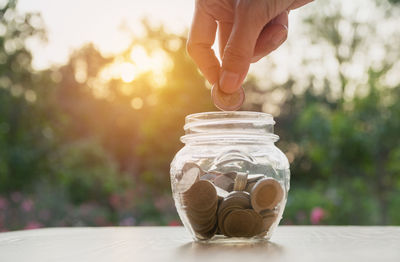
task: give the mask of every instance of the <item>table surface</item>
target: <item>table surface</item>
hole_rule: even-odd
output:
[[[53,228],[0,233],[0,262],[27,261],[83,261],[87,262],[96,261],[199,261],[269,261],[341,261],[380,261],[400,261],[400,227],[316,226],[279,226],[270,241],[246,243],[213,243],[193,242],[188,233],[181,227],[117,227],[95,228]]]

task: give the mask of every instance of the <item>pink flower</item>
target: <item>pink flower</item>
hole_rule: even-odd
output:
[[[34,229],[41,228],[43,225],[40,223],[36,221],[30,221],[25,227],[24,229]]]
[[[163,213],[170,211],[168,210],[174,209],[174,204],[173,206],[172,198],[163,196],[159,197],[154,200],[154,205],[157,209]]]
[[[321,221],[325,216],[325,211],[320,207],[315,207],[311,212],[310,217],[311,223],[315,225],[315,224],[319,224]]]
[[[159,197],[157,198],[156,198],[154,202],[154,206],[159,210],[161,211],[165,209],[165,208],[168,204],[168,200],[164,197]]]
[[[120,227],[121,226],[131,226],[135,225],[135,221],[136,222],[134,218],[132,217],[127,217],[123,219],[119,222]]]
[[[84,216],[87,216],[93,211],[94,207],[91,203],[84,203],[80,205],[79,208],[80,213]]]
[[[179,226],[182,224],[180,222],[176,220],[173,220],[169,222],[168,225],[169,226]]]
[[[22,199],[22,194],[19,192],[13,192],[12,194],[11,192],[11,197],[12,201],[16,203],[21,201]]]
[[[95,224],[99,226],[103,226],[107,225],[107,222],[105,218],[101,216],[96,216],[94,219]]]
[[[116,194],[112,194],[109,198],[109,202],[112,207],[118,209],[121,205],[121,201],[122,203],[120,196]]]
[[[26,212],[27,212],[31,211],[34,205],[34,203],[31,199],[27,199],[23,201],[21,205],[22,209]]]
[[[7,208],[8,204],[8,202],[5,198],[1,197],[0,198],[0,210],[5,209]]]

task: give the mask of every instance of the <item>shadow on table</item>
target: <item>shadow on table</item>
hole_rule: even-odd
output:
[[[178,247],[178,251],[181,256],[187,255],[191,257],[195,256],[195,257],[199,258],[204,257],[213,257],[214,259],[221,258],[224,260],[231,258],[235,258],[234,260],[238,259],[238,257],[249,256],[267,257],[269,258],[279,256],[283,253],[283,247],[280,245],[272,242],[266,241],[257,241],[251,242],[237,241],[233,242],[221,241],[214,241],[210,242],[191,242]]]

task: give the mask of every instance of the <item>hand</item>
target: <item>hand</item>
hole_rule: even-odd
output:
[[[239,89],[243,82],[249,69],[250,64],[259,60],[277,48],[286,40],[288,31],[288,11],[300,7],[312,1],[313,0],[196,0],[196,6],[193,20],[187,45],[187,50],[189,54],[194,60],[203,74],[210,83],[214,84],[218,81],[221,90],[226,93],[233,93]],[[222,60],[222,68],[211,47],[214,43],[217,27],[219,32],[219,47]]]

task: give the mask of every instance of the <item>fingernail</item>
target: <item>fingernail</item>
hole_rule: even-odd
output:
[[[239,74],[224,70],[221,75],[219,83],[221,91],[222,91],[229,94],[232,93],[234,93],[239,87],[240,83],[238,83],[239,79]]]
[[[279,30],[279,31],[272,35],[272,37],[271,41],[274,46],[278,46],[280,45],[286,40],[287,36],[287,30]]]
[[[271,24],[278,24],[284,26],[287,31],[288,29],[288,12],[287,10],[283,13],[282,13],[276,17],[272,20],[271,19]]]
[[[273,22],[272,24],[283,26],[286,31],[288,31],[288,26],[286,24],[278,22]]]

